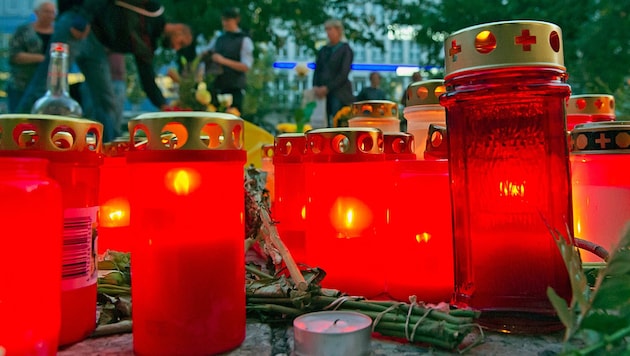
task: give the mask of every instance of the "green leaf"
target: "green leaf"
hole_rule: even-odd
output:
[[[309,122],[312,115],[316,107],[316,102],[310,102],[306,104],[304,108],[304,117],[306,122]]]
[[[626,317],[614,315],[599,311],[593,311],[586,316],[582,321],[581,325],[580,325],[582,329],[596,331],[605,334],[611,333],[613,331],[624,327],[628,325],[628,321]]]
[[[552,305],[556,311],[560,320],[567,329],[567,336],[569,331],[572,331],[577,322],[575,313],[569,308],[566,302],[563,298],[558,295],[552,287],[547,287],[547,295]]]
[[[592,300],[592,307],[596,309],[610,310],[615,309],[619,309],[630,302],[630,230],[626,230],[626,232],[620,241],[618,247],[613,250],[606,267],[602,269],[597,279]]]

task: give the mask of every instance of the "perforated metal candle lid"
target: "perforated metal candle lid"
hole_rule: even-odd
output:
[[[563,54],[562,36],[560,27],[551,23],[537,21],[517,20],[482,24],[460,30],[448,36],[444,43],[445,55],[445,79],[464,72],[487,69],[524,66],[533,67],[550,67],[565,70]]]
[[[302,133],[287,133],[278,135],[275,139],[274,162],[300,162],[304,160],[306,153],[306,135]]]
[[[415,160],[415,143],[413,135],[405,132],[400,132],[396,133],[383,133],[384,146],[383,150],[386,155],[392,158],[409,158],[413,157]]]
[[[158,151],[173,150],[242,150],[244,138],[244,124],[242,119],[230,114],[207,112],[163,112],[157,113],[142,114],[129,121],[128,125],[130,133],[135,143],[131,151],[144,150]]]
[[[131,142],[129,137],[118,137],[113,140],[109,142],[103,144],[103,155],[110,157],[120,157],[124,156],[130,150],[131,146]]]
[[[68,151],[73,152],[82,152],[100,154],[102,146],[101,140],[103,128],[102,124],[90,120],[53,115],[17,114],[0,115],[0,150],[10,150],[60,152]]]
[[[431,105],[435,104],[439,105],[439,96],[445,92],[444,81],[443,79],[435,79],[431,80],[427,80],[409,83],[406,93],[407,98],[406,107],[420,105]]]
[[[307,151],[314,161],[330,160],[331,161],[347,161],[384,160],[383,143],[383,133],[377,128],[365,128],[325,128],[312,130],[306,133],[307,147]]]
[[[426,143],[422,143],[426,148],[424,154],[426,159],[448,159],[448,149],[446,141],[447,129],[443,126],[433,124],[429,124],[428,133]]]
[[[583,114],[586,115],[607,115],[613,117],[615,116],[615,107],[614,98],[612,95],[600,94],[588,94],[586,95],[571,95],[567,103],[567,115]]]
[[[361,101],[353,103],[351,113],[352,117],[390,118],[393,117],[397,118],[398,114],[398,107],[397,103],[391,101],[383,100],[371,100],[369,101]]]
[[[595,122],[576,125],[571,132],[572,153],[614,153],[612,152],[626,153],[630,152],[630,122],[620,121],[608,121],[606,122]]]

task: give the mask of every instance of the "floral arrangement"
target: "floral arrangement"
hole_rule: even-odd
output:
[[[233,99],[232,94],[217,94],[216,98],[218,103],[218,108],[212,102],[212,94],[208,88],[208,83],[212,83],[214,79],[212,75],[206,74],[206,68],[201,56],[197,56],[193,61],[189,62],[183,56],[180,60],[182,65],[182,69],[181,74],[173,68],[169,69],[168,75],[173,81],[179,85],[178,92],[178,99],[172,103],[165,111],[196,111],[225,112],[238,116],[242,115],[237,108],[232,107]]]
[[[333,127],[348,127],[348,120],[352,117],[351,112],[351,106],[344,106],[334,115],[333,120]]]

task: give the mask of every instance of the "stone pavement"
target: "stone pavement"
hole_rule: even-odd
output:
[[[479,355],[490,356],[494,355],[527,356],[549,356],[559,354],[562,349],[562,333],[556,333],[536,336],[510,335],[486,332],[485,342],[471,350],[467,355]],[[238,349],[225,354],[225,356],[274,356],[291,355],[293,347],[293,332],[291,327],[269,326],[271,325],[255,322],[248,322],[246,339]],[[116,355],[133,355],[131,333],[111,336],[89,339],[58,352],[59,356],[97,355],[101,356]],[[404,356],[421,355],[448,355],[452,353],[420,346],[373,338],[371,346],[371,356],[400,355]]]

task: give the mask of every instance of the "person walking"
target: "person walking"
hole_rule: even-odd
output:
[[[344,106],[352,104],[355,100],[352,90],[352,85],[348,77],[350,72],[353,59],[353,51],[345,40],[344,29],[342,22],[337,19],[329,19],[324,25],[328,39],[328,43],[319,50],[317,54],[314,74],[313,79],[313,87],[316,97],[321,98],[326,98],[326,108],[327,126],[332,127],[332,117]]]
[[[49,50],[51,37],[54,29],[54,22],[56,15],[56,6],[53,0],[35,1],[34,7],[35,21],[21,25],[15,31],[9,42],[9,54],[10,76],[7,85],[8,109],[10,113],[16,112],[19,103],[39,64],[45,60],[46,54]]]

